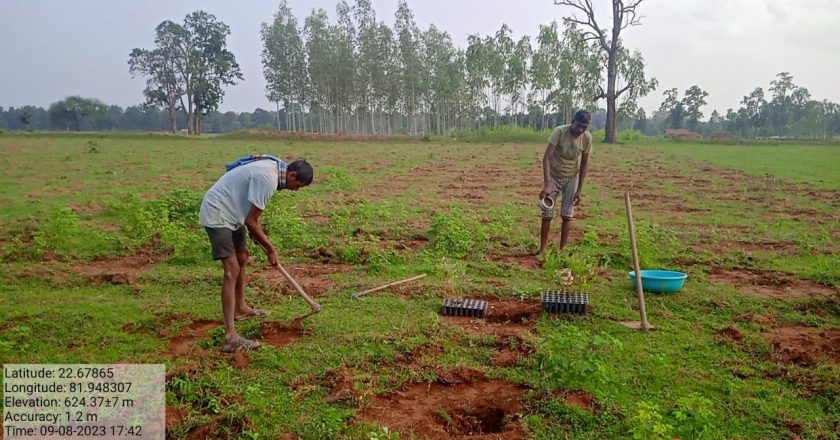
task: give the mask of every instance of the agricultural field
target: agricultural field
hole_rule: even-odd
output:
[[[170,438],[350,439],[469,438],[503,439],[684,438],[840,439],[840,145],[713,144],[643,140],[614,145],[595,144],[569,247],[537,259],[542,142],[376,139],[243,133],[201,138],[142,134],[4,134],[0,143],[0,363],[164,363],[167,367],[166,424]],[[301,322],[309,308],[252,242],[248,299],[272,315],[236,322],[239,332],[264,343],[258,351],[221,354],[220,266],[211,260],[208,238],[197,222],[199,202],[229,160],[251,153],[271,153],[287,159],[306,157],[315,167],[315,184],[296,193],[276,193],[261,220],[287,269],[324,308]],[[675,294],[646,294],[647,313],[656,330],[638,333],[618,323],[639,318],[637,298],[627,273],[632,266],[623,192],[631,192],[642,269],[676,269],[689,274],[684,288]],[[589,293],[590,309],[585,315],[541,314],[540,293],[559,289],[564,268],[575,276],[570,290]],[[440,304],[449,297],[485,299],[491,304],[486,319],[441,317]],[[421,274],[427,277],[354,299],[351,293]],[[556,220],[551,240],[560,236]]]

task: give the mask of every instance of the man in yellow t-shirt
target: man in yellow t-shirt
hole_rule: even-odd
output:
[[[584,180],[588,169],[588,161],[592,143],[592,135],[587,131],[591,118],[590,112],[581,109],[574,116],[571,124],[556,127],[550,136],[543,160],[543,168],[544,184],[539,196],[542,201],[549,195],[554,202],[554,206],[560,206],[560,215],[562,219],[560,249],[565,248],[575,207],[580,202]],[[551,220],[555,211],[551,209],[542,208],[542,220],[540,236],[540,249],[538,254],[543,254],[547,246]]]

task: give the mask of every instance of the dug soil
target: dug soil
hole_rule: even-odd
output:
[[[761,333],[761,337],[773,346],[769,358],[777,362],[799,364],[808,366],[826,362],[834,366],[840,365],[840,328],[822,329],[798,325],[790,324],[774,328],[771,332]]]
[[[500,380],[484,378],[483,374],[475,370],[459,369],[435,382],[406,383],[391,395],[373,397],[356,417],[378,423],[406,436],[414,435],[421,438],[438,439],[521,439],[526,437],[519,420],[523,410],[519,400],[528,388]]]
[[[749,269],[726,269],[714,267],[708,274],[710,281],[734,287],[745,293],[758,296],[778,298],[803,297],[831,297],[837,295],[838,291],[832,287],[821,284],[808,280],[799,279],[789,273],[774,271],[764,271]]]

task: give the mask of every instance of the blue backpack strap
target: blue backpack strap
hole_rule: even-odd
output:
[[[227,172],[238,167],[255,161],[267,159],[275,161],[279,165],[282,161],[278,158],[271,155],[266,155],[256,154],[239,158],[230,162],[225,165],[225,172]]]

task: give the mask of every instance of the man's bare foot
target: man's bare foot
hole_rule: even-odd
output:
[[[250,350],[259,348],[262,345],[256,341],[250,340],[241,336],[237,336],[229,340],[226,339],[223,345],[222,352],[227,353],[233,353],[237,352],[241,350]]]
[[[263,316],[267,316],[271,313],[269,310],[246,307],[248,308],[237,309],[235,313],[235,320],[241,320],[250,318],[255,317]]]

